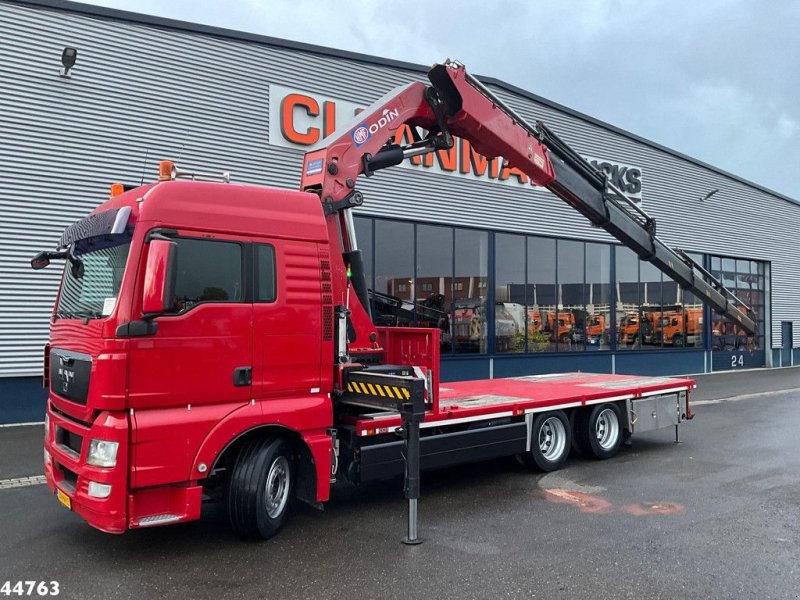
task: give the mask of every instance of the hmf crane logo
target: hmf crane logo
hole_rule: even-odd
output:
[[[270,117],[269,140],[271,145],[304,150],[330,135],[340,126],[348,124],[363,110],[363,106],[353,102],[328,97],[315,93],[304,92],[278,85],[269,85],[269,112]],[[411,158],[404,162],[403,166],[484,181],[514,185],[532,185],[527,175],[518,169],[504,164],[502,158],[489,159],[477,153],[468,141],[457,138],[454,148]],[[371,122],[362,122],[352,129],[351,136],[357,148],[385,129],[394,132],[394,143],[409,144],[413,139],[409,126],[389,127],[399,116],[399,109],[389,108]],[[590,157],[585,157],[597,168],[607,174],[611,182],[636,200],[642,201],[642,170],[638,167]]]

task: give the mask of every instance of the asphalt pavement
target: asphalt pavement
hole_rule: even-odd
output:
[[[508,458],[423,475],[419,531],[426,542],[416,547],[404,546],[405,509],[400,480],[358,488],[339,488],[322,513],[299,504],[281,535],[265,543],[243,542],[231,534],[223,510],[210,504],[200,522],[111,536],[94,530],[63,508],[43,484],[2,489],[2,480],[41,473],[41,426],[0,429],[0,585],[8,580],[58,581],[63,598],[464,598],[800,598],[800,368],[700,376],[695,419],[681,428],[682,444],[674,444],[672,429],[636,436],[632,447],[603,462],[572,458],[559,473],[534,475]]]

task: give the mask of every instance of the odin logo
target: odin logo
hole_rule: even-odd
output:
[[[355,129],[352,134],[353,139],[357,146],[364,144],[368,139],[395,119],[399,117],[399,109],[384,109],[381,116],[374,122],[368,125],[364,124]]]

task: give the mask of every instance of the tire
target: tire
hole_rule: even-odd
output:
[[[684,345],[684,339],[682,335],[683,334],[675,334],[673,337],[673,346],[678,347],[683,347]]]
[[[289,509],[294,481],[294,473],[291,450],[286,442],[278,438],[249,440],[241,449],[234,464],[228,490],[228,509],[231,526],[238,535],[253,539],[267,539],[275,535],[285,523]]]
[[[579,453],[585,456],[600,459],[606,459],[615,456],[619,450],[623,435],[623,431],[620,410],[616,404],[606,403],[583,409],[576,417],[574,434],[575,446]]]
[[[567,417],[563,411],[554,411],[538,414],[535,418],[532,425],[530,452],[525,455],[530,458],[526,462],[530,467],[543,472],[551,472],[560,469],[568,458],[571,446],[571,427]]]

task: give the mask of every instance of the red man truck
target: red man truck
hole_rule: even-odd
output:
[[[485,157],[501,156],[678,281],[750,331],[754,323],[720,291],[695,275],[695,266],[662,244],[627,206],[621,192],[542,124],[529,125],[455,62],[432,67],[429,86],[418,81],[391,92],[305,155],[300,191],[185,180],[170,162],[162,163],[158,181],[137,187],[112,186],[112,196],[85,218],[65,230],[55,251],[41,252],[30,262],[35,269],[63,259],[65,267],[44,355],[44,382],[49,390],[44,443],[45,479],[60,502],[98,529],[111,533],[199,519],[204,497],[226,501],[232,529],[247,537],[268,538],[280,530],[294,497],[318,507],[328,499],[334,480],[356,483],[405,475],[410,544],[417,542],[416,517],[420,470],[515,454],[544,472],[561,468],[573,444],[586,455],[604,459],[616,454],[623,436],[663,426],[676,426],[691,416],[688,400],[692,379],[575,373],[439,384],[439,328],[377,327],[373,324],[362,262],[352,221],[352,209],[363,202],[356,180],[411,157],[451,147],[455,135],[468,139]],[[399,127],[407,125],[415,132],[413,143],[401,147],[394,142]]]

